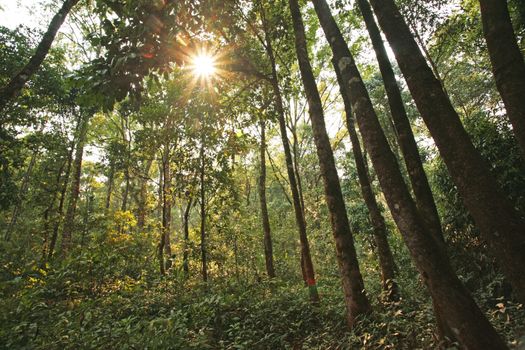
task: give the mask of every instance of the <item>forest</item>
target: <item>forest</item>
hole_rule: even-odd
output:
[[[0,349],[463,349],[478,350],[525,349],[525,0],[36,0],[26,1],[0,0],[0,297]]]

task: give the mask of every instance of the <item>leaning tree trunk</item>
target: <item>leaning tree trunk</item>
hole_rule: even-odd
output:
[[[75,216],[77,207],[77,203],[80,193],[80,188],[83,154],[87,133],[89,121],[89,113],[80,111],[80,113],[86,113],[81,120],[81,125],[79,129],[79,134],[77,138],[77,142],[75,154],[75,159],[73,163],[73,180],[70,191],[69,197],[68,210],[67,208],[62,234],[61,251],[64,256],[68,253],[72,245],[72,233],[75,228]]]
[[[480,4],[484,35],[486,40],[492,66],[492,70],[495,77],[497,87],[504,103],[508,116],[512,124],[514,133],[522,152],[522,155],[525,159],[525,101],[523,100],[525,96],[525,63],[520,49],[518,45],[511,21],[506,0],[479,0]]]
[[[380,24],[393,50],[417,106],[435,142],[467,209],[472,216],[484,239],[488,243],[490,250],[497,259],[503,272],[508,279],[521,302],[525,302],[525,275],[522,270],[525,265],[525,220],[504,194],[490,171],[490,167],[475,148],[463,126],[458,115],[438,81],[427,64],[393,0],[372,0],[371,2]]]
[[[280,89],[276,62],[269,30],[263,11],[261,11],[263,18],[263,24],[266,46],[266,52],[271,64],[272,73],[271,78],[271,83],[274,94],[275,106],[276,107],[281,139],[283,147],[285,158],[287,173],[289,181],[297,227],[298,227],[301,250],[301,269],[309,289],[309,295],[311,302],[316,303],[320,301],[315,278],[315,273],[310,251],[306,228],[306,223],[303,209],[301,203],[292,155],[287,134],[284,106]]]
[[[337,256],[344,290],[347,309],[347,322],[351,328],[354,324],[357,316],[364,313],[368,313],[371,309],[369,301],[365,293],[363,280],[360,272],[351,230],[342,193],[329,138],[327,134],[321,100],[308,56],[304,27],[299,6],[297,0],[289,0],[289,4],[294,27],[296,51],[303,84],[309,107],[309,111],[317,153],[319,161],[321,174],[324,182],[325,199],[329,210],[333,234],[336,242]]]
[[[275,277],[275,273],[273,261],[273,253],[271,233],[267,204],[266,197],[266,139],[265,122],[261,117],[260,124],[261,137],[260,146],[260,166],[259,189],[259,196],[261,213],[261,217],[263,229],[265,261],[266,269],[269,278]]]
[[[430,231],[438,241],[444,242],[440,219],[429,183],[425,173],[416,142],[414,137],[394,72],[383,43],[379,29],[376,23],[371,9],[367,0],[358,0],[359,7],[364,19],[376,54],[383,80],[398,140],[408,172],[409,177],[414,193],[417,206]]]
[[[0,90],[0,112],[4,109],[8,102],[13,98],[17,96],[26,83],[39,68],[49,51],[56,35],[59,29],[63,23],[66,17],[71,10],[80,0],[65,0],[61,8],[55,16],[53,17],[47,30],[30,60],[18,74],[11,79],[7,85]]]
[[[342,77],[343,89],[352,104],[365,145],[370,155],[390,210],[425,284],[426,284],[440,314],[445,316],[447,325],[454,330],[457,338],[464,347],[470,349],[506,349],[506,346],[456,275],[444,251],[438,242],[430,233],[421,217],[406,185],[395,157],[390,148],[388,142],[382,129],[363,81],[348,47],[331,14],[328,4],[323,0],[313,0],[316,12],[330,45]]]
[[[336,60],[333,63],[340,87],[345,109],[347,127],[351,142],[360,185],[363,198],[368,209],[369,215],[373,228],[374,239],[377,247],[381,276],[382,288],[388,301],[395,301],[399,299],[399,293],[397,284],[395,280],[395,263],[390,248],[387,237],[387,231],[384,218],[377,203],[365,164],[352,113],[351,103],[342,88],[343,84],[342,78]]]

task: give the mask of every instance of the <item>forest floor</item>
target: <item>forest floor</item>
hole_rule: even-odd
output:
[[[0,287],[0,348],[5,349],[429,349],[437,347],[433,332],[432,308],[420,282],[411,283],[410,290],[401,288],[401,294],[411,296],[396,303],[385,304],[377,298],[372,299],[374,312],[361,318],[352,332],[347,331],[344,315],[345,309],[339,280],[336,276],[320,279],[319,288],[322,301],[318,307],[308,302],[307,288],[296,277],[294,283],[281,278],[250,282],[230,277],[221,279],[217,278],[206,285],[194,279],[185,280],[173,274],[162,279],[109,274],[108,269],[89,259],[78,258],[60,268],[43,270],[36,268],[31,272],[7,281],[3,278]],[[496,328],[513,348],[517,346],[519,336],[524,333],[525,313],[521,305],[503,300],[496,300],[478,293],[478,301]]]

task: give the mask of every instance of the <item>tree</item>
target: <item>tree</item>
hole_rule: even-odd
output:
[[[319,302],[319,297],[316,284],[314,268],[311,257],[306,228],[306,223],[303,208],[301,204],[294,164],[287,134],[285,113],[277,69],[277,64],[270,34],[269,24],[264,13],[264,8],[261,7],[261,13],[264,35],[263,45],[270,62],[271,70],[271,76],[270,83],[273,90],[281,139],[285,157],[287,173],[291,191],[296,223],[298,228],[301,247],[301,268],[304,269],[304,273],[309,290],[311,301],[315,303]]]
[[[85,111],[81,111],[82,115],[80,118],[81,122],[79,127],[76,145],[75,156],[73,163],[73,177],[69,197],[68,207],[66,213],[62,235],[61,248],[61,254],[66,255],[72,247],[72,234],[75,228],[75,216],[77,208],[77,203],[80,193],[80,187],[84,149],[88,128],[90,115]]]
[[[514,288],[515,293],[521,301],[525,301],[525,277],[522,273],[522,266],[525,266],[525,234],[525,221],[502,192],[490,170],[489,166],[473,145],[447,95],[427,64],[394,2],[390,0],[370,0],[380,24],[393,50],[418,109],[422,116],[458,189],[464,203],[480,230],[484,239],[490,245],[490,250],[498,260],[502,270]]]
[[[370,220],[373,226],[374,238],[377,248],[380,268],[381,268],[382,287],[386,295],[387,300],[394,301],[399,299],[399,293],[397,284],[395,280],[395,263],[390,248],[387,237],[387,231],[384,218],[377,203],[369,177],[368,170],[365,164],[352,113],[351,103],[342,87],[343,85],[342,78],[336,61],[333,61],[334,67],[341,90],[341,94],[344,103],[346,122],[358,175],[361,192],[369,213]]]
[[[382,40],[381,35],[374,18],[369,3],[365,0],[358,0],[358,5],[363,17],[374,48],[386,91],[392,117],[396,131],[396,135],[400,146],[407,169],[409,178],[413,189],[417,206],[427,226],[438,242],[444,240],[439,216],[430,186],[422,164],[417,145],[410,124],[396,79]]]
[[[46,57],[49,51],[57,33],[70,11],[80,0],[65,0],[62,6],[52,19],[46,32],[42,38],[35,52],[29,61],[20,72],[13,77],[6,86],[3,87],[0,91],[0,112],[3,111],[8,102],[17,95],[27,82],[39,68]]]
[[[266,197],[266,125],[265,121],[261,116],[260,125],[261,138],[260,143],[260,175],[258,184],[261,215],[263,230],[264,244],[265,260],[266,270],[269,278],[275,277],[275,271],[273,261],[273,253],[271,233]]]
[[[525,157],[525,105],[523,102],[523,96],[525,96],[525,63],[520,49],[517,43],[507,5],[507,1],[489,0],[480,0],[483,29],[492,65],[492,69],[496,82],[497,87],[503,100],[508,116],[513,126],[513,130],[524,157]]]
[[[310,115],[321,173],[324,182],[325,198],[329,210],[333,233],[336,243],[338,261],[345,294],[345,301],[347,308],[347,320],[349,327],[353,326],[357,316],[370,311],[370,304],[364,290],[364,285],[358,263],[345,205],[330,143],[326,130],[321,100],[309,60],[308,55],[305,33],[299,6],[296,0],[290,0],[289,4],[293,22],[296,51],[304,87],[308,102]]]
[[[329,41],[336,62],[341,74],[342,88],[352,104],[366,147],[370,155],[391,212],[418,269],[425,283],[428,287],[438,314],[444,317],[447,326],[454,330],[457,338],[465,347],[480,348],[490,343],[492,348],[506,349],[505,344],[478,307],[453,270],[445,253],[438,241],[429,232],[411,197],[398,166],[396,159],[389,146],[353,57],[330,11],[328,4],[323,0],[313,0],[315,9],[324,32]]]

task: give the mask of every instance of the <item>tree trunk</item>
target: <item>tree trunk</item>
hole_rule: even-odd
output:
[[[105,208],[106,212],[109,212],[110,207],[111,203],[111,199],[113,187],[114,182],[115,168],[113,164],[110,164],[110,168],[107,181],[107,189],[105,203]]]
[[[162,176],[163,180],[162,185],[162,230],[158,249],[160,273],[164,275],[171,264],[171,250],[169,237],[171,222],[171,175],[170,168],[169,145],[165,145],[164,152],[162,159]],[[164,260],[164,254],[167,254],[167,261]]]
[[[509,118],[512,124],[514,133],[522,152],[522,155],[525,159],[525,103],[523,100],[525,96],[525,63],[522,54],[518,45],[511,21],[506,0],[479,0],[480,4],[484,35],[486,40],[496,84],[505,106]]]
[[[140,180],[140,188],[138,204],[137,214],[137,225],[139,230],[142,230],[144,228],[146,220],[147,203],[148,191],[148,183],[149,175],[153,160],[149,159],[146,163],[144,170],[144,173]]]
[[[201,242],[200,246],[201,250],[201,259],[202,267],[201,271],[203,280],[206,283],[208,279],[207,262],[206,242],[205,221],[206,217],[205,204],[205,166],[204,143],[204,137],[201,138],[200,157],[201,162],[200,171],[200,217],[201,215],[200,230]]]
[[[75,159],[73,163],[73,180],[70,191],[69,198],[68,208],[67,210],[62,233],[61,252],[64,256],[68,253],[72,245],[72,233],[75,228],[75,217],[80,190],[81,175],[82,169],[83,154],[87,133],[89,121],[89,113],[80,111],[86,115],[81,117],[81,125],[79,128],[79,134],[77,138],[77,142],[75,154]]]
[[[287,134],[284,107],[280,88],[276,62],[269,30],[263,11],[261,11],[266,45],[266,52],[270,61],[272,70],[271,83],[274,92],[275,106],[276,107],[281,139],[283,146],[287,171],[296,221],[298,228],[301,247],[301,267],[304,271],[303,276],[306,276],[306,280],[309,290],[309,296],[312,303],[318,303],[320,299],[317,288],[313,263],[311,257],[304,214],[301,203],[292,155]]]
[[[497,259],[503,272],[508,279],[521,302],[525,302],[525,275],[522,270],[525,265],[525,221],[503,193],[486,162],[474,147],[457,114],[446,94],[428,66],[393,0],[372,0],[371,2],[380,24],[393,50],[417,106],[435,142],[466,207],[472,216],[484,239]]]
[[[192,198],[190,198],[184,211],[183,220],[184,240],[183,263],[183,269],[185,278],[189,278],[189,216],[193,202],[192,203]]]
[[[325,199],[329,210],[333,234],[336,242],[337,256],[341,274],[347,308],[347,320],[350,327],[354,325],[356,317],[371,310],[370,304],[364,290],[364,285],[358,263],[351,230],[342,193],[329,138],[326,131],[322,104],[309,60],[303,22],[297,0],[289,0],[295,36],[295,45],[302,79],[309,107],[309,111],[320,167],[321,175],[324,182]]]
[[[43,265],[46,262],[48,254],[48,247],[50,226],[53,216],[53,212],[55,205],[65,167],[66,167],[67,160],[64,160],[60,166],[58,170],[52,196],[49,204],[44,213],[44,239],[42,247],[42,256],[41,261]]]
[[[440,219],[437,210],[431,189],[423,167],[417,145],[410,124],[397,82],[390,62],[383,43],[379,29],[376,23],[371,9],[367,0],[358,0],[358,4],[366,24],[376,55],[379,65],[387,95],[392,117],[398,140],[408,172],[409,177],[414,193],[417,206],[430,231],[438,241],[444,242]]]
[[[59,204],[56,213],[56,217],[50,242],[47,256],[48,260],[52,258],[58,237],[59,228],[61,223],[63,219],[63,212],[66,195],[70,177],[73,160],[73,154],[75,147],[75,140],[74,138],[70,145],[67,161],[67,165],[61,190]],[[82,122],[81,118],[77,124],[76,133],[77,135]]]
[[[273,253],[271,233],[266,197],[266,139],[265,122],[262,118],[260,121],[261,138],[260,145],[260,166],[259,189],[259,196],[261,211],[261,215],[263,230],[265,260],[266,270],[269,278],[275,277],[275,273],[273,261]]]
[[[351,103],[342,87],[343,83],[341,75],[336,61],[334,59],[333,63],[340,87],[345,109],[346,118],[346,122],[351,142],[362,195],[369,212],[369,216],[372,224],[375,243],[376,243],[381,273],[382,288],[388,301],[395,301],[399,299],[399,293],[397,284],[395,280],[395,265],[392,253],[387,238],[387,231],[384,219],[376,200],[365,164],[355,126],[355,122],[352,115]]]
[[[323,0],[313,0],[315,8],[326,36],[330,44],[342,78],[344,91],[352,104],[365,145],[370,155],[390,210],[425,284],[427,285],[440,315],[445,315],[447,323],[455,332],[457,338],[466,349],[506,349],[506,345],[477,306],[454,272],[446,255],[436,240],[430,233],[421,217],[404,181],[395,157],[390,148],[373,107],[367,91],[350,51],[331,14],[327,3]]]
[[[0,90],[0,111],[2,111],[11,99],[17,96],[26,83],[39,68],[49,51],[56,35],[59,29],[63,23],[66,17],[71,10],[80,0],[65,0],[61,8],[51,21],[47,31],[43,36],[34,54],[29,61],[19,73],[11,79],[7,85]]]

